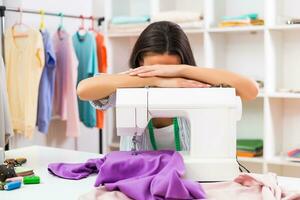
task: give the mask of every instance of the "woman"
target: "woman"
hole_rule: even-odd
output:
[[[133,49],[129,62],[131,70],[118,74],[109,75],[107,74],[83,80],[78,85],[77,92],[80,99],[91,101],[94,106],[99,109],[106,109],[114,104],[114,94],[117,88],[148,87],[185,88],[204,88],[224,85],[232,87],[236,89],[236,93],[244,100],[250,100],[255,99],[258,93],[258,86],[253,80],[231,72],[219,69],[214,69],[199,67],[195,67],[196,65],[190,45],[187,37],[183,31],[177,24],[171,22],[163,21],[150,24],[140,35]],[[138,150],[163,149],[189,150],[189,142],[190,128],[188,122],[183,118],[155,118],[150,121],[145,134],[138,139]],[[132,145],[131,142],[131,137],[121,137],[120,150],[130,150]],[[179,142],[175,137],[179,134]]]

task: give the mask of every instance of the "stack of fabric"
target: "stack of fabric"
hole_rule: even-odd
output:
[[[237,16],[226,16],[222,17],[222,21],[219,23],[219,27],[230,27],[243,26],[260,25],[264,25],[264,20],[258,18],[258,14],[256,13],[250,13],[252,14],[248,14]]]
[[[139,16],[116,16],[112,18],[110,23],[108,27],[110,33],[125,33],[140,32],[146,28],[149,24],[153,22],[164,21],[170,21],[176,23],[182,27],[184,29],[191,29],[202,28],[203,26],[203,18],[202,14],[197,12],[177,11],[166,11],[164,12],[160,12],[150,17],[149,15]]]
[[[109,32],[115,32],[119,33],[130,32],[139,32],[146,28],[150,23],[150,16],[146,15],[144,16],[119,16],[113,17],[109,25]]]
[[[237,142],[237,156],[242,157],[253,157],[262,156],[263,152],[263,141],[260,139],[238,139]]]
[[[294,149],[288,152],[288,160],[293,161],[300,161],[300,149],[296,148],[297,149]]]
[[[197,12],[177,11],[164,11],[166,12],[161,12],[154,15],[151,19],[152,22],[163,21],[171,21],[181,26],[181,28],[186,29],[191,29],[202,28],[203,26],[203,18],[202,14]]]

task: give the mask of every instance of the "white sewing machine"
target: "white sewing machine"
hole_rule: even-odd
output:
[[[235,89],[231,88],[131,88],[127,89],[118,89],[116,99],[116,123],[118,136],[127,136],[142,135],[150,119],[153,118],[184,117],[189,120],[191,130],[190,143],[190,152],[181,152],[184,159],[186,170],[185,177],[197,181],[217,181],[232,180],[239,172],[236,160],[236,122],[241,119],[242,107],[240,98],[236,96]]]

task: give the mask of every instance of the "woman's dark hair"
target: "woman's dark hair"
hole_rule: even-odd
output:
[[[181,60],[181,64],[185,64],[194,66],[196,65],[194,57],[191,49],[190,44],[186,35],[183,31],[180,26],[174,23],[166,21],[159,21],[161,22],[156,22],[149,25],[141,34],[137,40],[131,54],[129,62],[130,67],[133,68],[139,67],[146,53],[154,53],[161,54],[178,55]]]

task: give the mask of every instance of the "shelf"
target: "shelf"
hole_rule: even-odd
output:
[[[207,31],[207,32],[212,33],[229,33],[248,32],[261,32],[265,30],[272,30],[276,31],[276,30],[280,31],[291,30],[300,30],[300,25],[278,25],[269,27],[261,26],[255,26],[235,27],[227,27],[221,28],[217,27],[205,29],[184,29],[185,33],[189,34],[198,33],[203,33]],[[143,31],[141,30],[142,31],[126,32],[114,32],[108,31],[107,33],[108,37],[137,37]]]
[[[246,162],[257,163],[261,163],[261,165],[264,161],[264,158],[262,157],[238,157],[238,161]]]
[[[278,25],[272,26],[267,29],[272,30],[279,30],[277,31],[283,30],[281,31],[288,30],[300,30],[300,24],[295,24],[291,25]]]
[[[300,167],[300,162],[295,162],[287,160],[287,157],[281,156],[274,156],[273,158],[267,159],[267,163],[269,164],[278,165],[290,166],[295,167]]]
[[[299,98],[300,100],[300,93],[296,93],[284,92],[273,92],[275,93],[271,93],[267,95],[268,97],[273,98],[294,98],[298,99]]]
[[[220,27],[210,28],[209,27],[208,32],[213,33],[219,33],[236,32],[249,32],[264,31],[265,27],[263,26],[245,26],[241,27],[230,27],[218,28]]]
[[[281,165],[295,167],[300,167],[300,162],[290,161],[289,158],[282,156],[276,156],[274,157],[266,160],[267,165],[268,164],[275,165]],[[259,163],[263,164],[265,160],[263,157],[255,157],[251,158],[243,157],[238,157],[238,161],[243,162],[255,163]]]
[[[137,31],[135,32],[122,32],[124,33],[118,32],[107,32],[107,36],[110,38],[114,38],[125,37],[138,37],[142,31],[137,32]]]
[[[128,37],[138,37],[141,33],[144,30],[139,30],[141,31],[128,32],[130,31],[126,32],[115,32],[109,31],[108,30],[107,35],[109,38],[113,38]],[[186,34],[200,34],[204,33],[204,29],[183,29]]]

